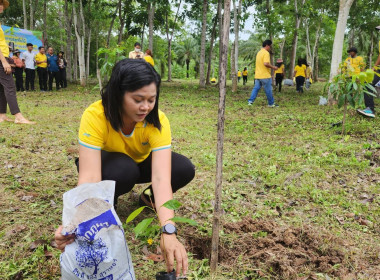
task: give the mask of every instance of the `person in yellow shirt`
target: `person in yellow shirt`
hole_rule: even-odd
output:
[[[364,101],[366,108],[364,109],[358,109],[357,112],[362,115],[366,117],[375,118],[375,107],[374,98],[373,96],[366,93],[364,93]],[[376,73],[375,72],[374,78],[371,84],[374,87],[380,87],[380,40],[379,42],[379,47],[378,49],[379,53],[376,61],[374,65],[373,69]],[[380,26],[377,26],[375,29],[380,32]],[[372,92],[375,94],[378,92]]]
[[[284,76],[285,73],[284,68],[283,60],[282,59],[278,59],[276,65],[279,68],[274,72],[275,78],[275,84],[276,88],[279,87],[279,92],[281,92],[282,87],[282,83]]]
[[[209,81],[212,83],[216,83],[216,78],[214,77]]]
[[[143,191],[140,197],[140,204],[152,207],[156,209],[161,226],[161,242],[163,251],[168,269],[173,270],[174,260],[177,260],[177,277],[182,271],[185,275],[188,268],[188,262],[186,250],[177,238],[175,224],[171,219],[174,217],[174,211],[162,206],[166,202],[173,198],[173,193],[188,184],[193,178],[195,174],[195,168],[189,159],[182,155],[172,152],[170,123],[166,115],[158,109],[161,78],[154,68],[141,59],[123,59],[117,63],[113,69],[109,82],[101,93],[102,98],[89,106],[83,113],[78,134],[79,141],[78,180],[78,185],[85,183],[94,183],[104,180],[116,181],[114,201],[121,195],[131,191],[135,184],[152,182],[150,186]],[[55,240],[59,249],[64,250],[65,246],[73,241],[73,237],[62,235],[61,225],[55,233]]]
[[[350,54],[350,56],[345,60],[344,64],[345,70],[349,76],[356,75],[360,74],[360,72],[364,71],[365,65],[365,63],[362,57],[357,55],[358,51],[357,48],[353,47],[352,47],[346,52]]]
[[[303,93],[303,86],[305,81],[306,73],[306,66],[304,63],[303,59],[299,58],[298,61],[298,62],[294,70],[294,75],[293,75],[296,81],[296,88],[297,92],[302,93]]]
[[[238,69],[237,75],[238,79],[238,83],[239,83],[242,75],[242,72],[239,70]]]
[[[154,61],[152,53],[150,49],[147,49],[145,52],[144,58],[146,62],[147,62],[153,66],[154,68]]]
[[[48,66],[47,61],[47,57],[45,53],[45,49],[43,46],[38,47],[39,51],[40,52],[35,55],[35,59],[37,66],[37,71],[39,79],[39,81],[40,91],[44,92],[47,91],[48,70],[47,67]]]
[[[272,42],[271,40],[265,40],[262,45],[262,49],[257,53],[256,57],[255,80],[255,84],[250,97],[248,100],[248,105],[252,105],[256,98],[261,87],[263,87],[266,94],[268,103],[268,107],[279,107],[275,102],[272,91],[272,82],[271,71],[270,69],[276,70],[279,68],[270,64],[270,56],[269,51],[271,50]]]
[[[308,64],[310,63],[306,63],[306,74],[305,85],[305,89],[309,90],[310,86],[311,86],[312,76],[312,69],[310,65]]]
[[[247,83],[248,75],[247,67],[245,67],[242,73],[243,79],[243,85],[245,85]]]
[[[16,88],[12,73],[9,56],[9,48],[5,38],[4,32],[0,23],[0,123],[7,121],[12,122],[12,120],[7,117],[7,107],[8,105],[12,115],[16,116],[15,117],[14,123],[19,124],[35,124],[32,122],[27,119],[22,115],[18,105],[16,92]],[[0,0],[0,14],[4,12],[9,6],[9,2],[6,0]]]
[[[144,54],[141,50],[141,44],[138,42],[137,41],[134,45],[134,50],[130,52],[129,53],[129,58],[132,59],[140,59],[144,58]]]

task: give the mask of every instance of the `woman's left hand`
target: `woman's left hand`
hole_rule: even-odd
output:
[[[177,264],[176,267],[176,276],[179,277],[181,273],[185,276],[187,272],[188,268],[188,259],[186,250],[182,243],[179,242],[175,234],[171,234],[171,235],[163,233],[161,236],[161,248],[162,252],[166,255],[165,260],[166,260],[167,272],[172,272],[174,268],[174,258]]]
[[[6,74],[11,74],[12,72],[12,70],[10,65],[6,60],[2,62],[3,67]]]

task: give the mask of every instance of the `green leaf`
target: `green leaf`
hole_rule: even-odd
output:
[[[178,201],[174,199],[170,200],[166,202],[161,206],[164,207],[165,207],[171,210],[177,210],[181,205],[182,204]]]
[[[141,207],[132,212],[128,217],[126,221],[126,223],[128,223],[134,220],[147,206],[142,206],[144,207]]]
[[[353,82],[352,84],[355,91],[358,90],[358,86],[356,82]]]
[[[134,230],[136,237],[140,235],[141,233],[145,231],[152,222],[154,219],[154,217],[150,218],[145,219],[138,224],[134,229]]]
[[[354,108],[355,108],[355,102],[351,95],[347,94],[347,99],[350,105]]]
[[[345,103],[346,99],[346,95],[344,94],[342,95],[340,95],[338,101],[338,106],[339,108],[343,106]]]
[[[193,226],[196,226],[197,224],[197,222],[191,219],[186,218],[182,217],[174,217],[170,219],[172,221],[176,223],[185,223],[189,224]]]

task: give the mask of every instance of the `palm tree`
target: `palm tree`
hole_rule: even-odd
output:
[[[198,56],[199,52],[199,47],[198,43],[195,39],[191,37],[187,37],[186,39],[175,46],[175,50],[177,58],[177,63],[183,66],[185,62],[186,64],[187,74],[187,78],[189,78],[189,69],[190,61],[195,59]]]

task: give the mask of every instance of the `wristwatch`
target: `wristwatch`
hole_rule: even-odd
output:
[[[167,224],[162,227],[161,228],[161,233],[165,233],[170,235],[173,234],[177,234],[177,229],[174,225],[169,223],[170,224]]]

